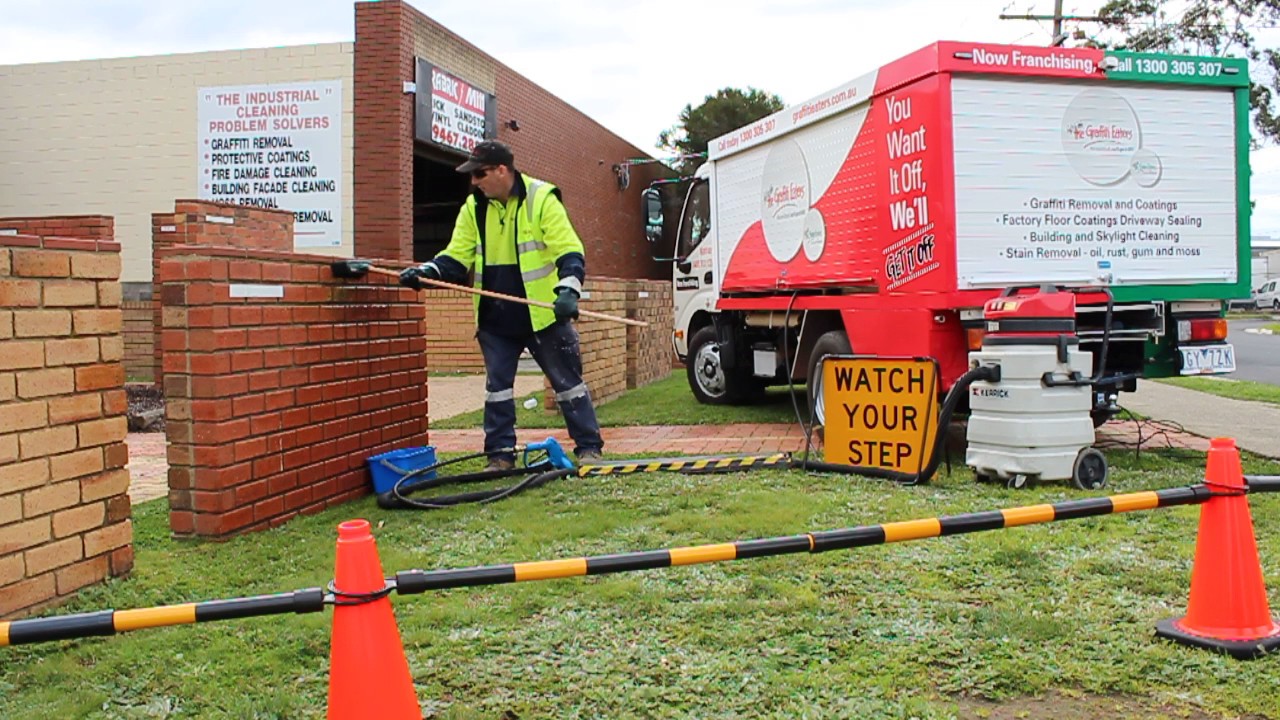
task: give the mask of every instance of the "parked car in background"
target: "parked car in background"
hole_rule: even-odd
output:
[[[1262,310],[1273,310],[1280,311],[1280,292],[1277,291],[1278,280],[1272,280],[1264,284],[1254,291],[1254,299],[1256,308]]]

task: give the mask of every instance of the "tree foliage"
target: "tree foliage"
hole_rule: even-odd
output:
[[[711,140],[781,110],[784,106],[779,96],[749,87],[745,91],[737,88],[723,88],[708,96],[696,107],[689,103],[679,114],[677,124],[659,134],[657,148],[679,155],[694,155],[706,152]],[[701,162],[695,158],[676,163],[676,167],[683,172],[690,172]]]
[[[1280,92],[1280,52],[1259,42],[1257,31],[1275,27],[1280,19],[1280,0],[1109,0],[1099,9],[1098,16],[1106,19],[1103,31],[1089,43],[1101,47],[1146,52],[1245,57],[1250,60],[1252,82],[1250,90],[1254,122],[1258,134],[1255,141],[1280,141],[1280,115],[1275,104]]]

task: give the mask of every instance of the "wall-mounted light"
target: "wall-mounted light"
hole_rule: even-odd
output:
[[[630,165],[625,163],[611,165],[615,175],[618,185],[620,191],[624,191],[629,187],[630,181]]]
[[[520,129],[519,125],[517,120],[511,119],[506,122],[505,126],[512,131],[519,131]]]

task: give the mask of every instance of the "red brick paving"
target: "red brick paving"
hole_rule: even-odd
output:
[[[803,433],[797,424],[734,424],[728,425],[615,427],[602,429],[606,455],[655,455],[682,456],[803,451]],[[1172,424],[1153,421],[1112,421],[1098,431],[1097,445],[1101,447],[1132,447],[1141,439],[1144,451],[1170,447],[1206,451],[1210,440],[1184,431]],[[129,433],[127,440],[130,449],[131,497],[135,503],[167,494],[167,465],[165,436],[159,433]],[[442,452],[477,452],[483,449],[483,431],[479,429],[430,430],[430,443]],[[574,446],[564,429],[520,430],[519,439],[526,444],[554,436],[567,451]],[[815,436],[813,447],[820,450],[821,444]]]
[[[804,449],[803,433],[797,424],[735,424],[730,425],[614,427],[601,429],[606,453],[624,455],[657,454],[701,455],[770,452],[798,452]],[[1097,431],[1098,445],[1132,447],[1142,438],[1142,449],[1149,450],[1171,447],[1205,451],[1210,440],[1183,431],[1172,425],[1156,422],[1113,421]],[[430,430],[430,443],[442,452],[479,452],[483,447],[483,431],[479,429]],[[568,450],[574,446],[564,429],[519,430],[520,442],[527,443],[553,437]],[[821,449],[821,444],[815,436],[812,447]]]

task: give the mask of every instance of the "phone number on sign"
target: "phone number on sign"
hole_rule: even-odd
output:
[[[1135,58],[1135,68],[1140,73],[1200,77],[1216,77],[1223,74],[1223,66],[1221,62],[1207,61],[1173,60],[1146,58]]]
[[[437,142],[468,151],[472,150],[479,140],[471,136],[437,126],[433,126],[432,131],[433,140]]]

